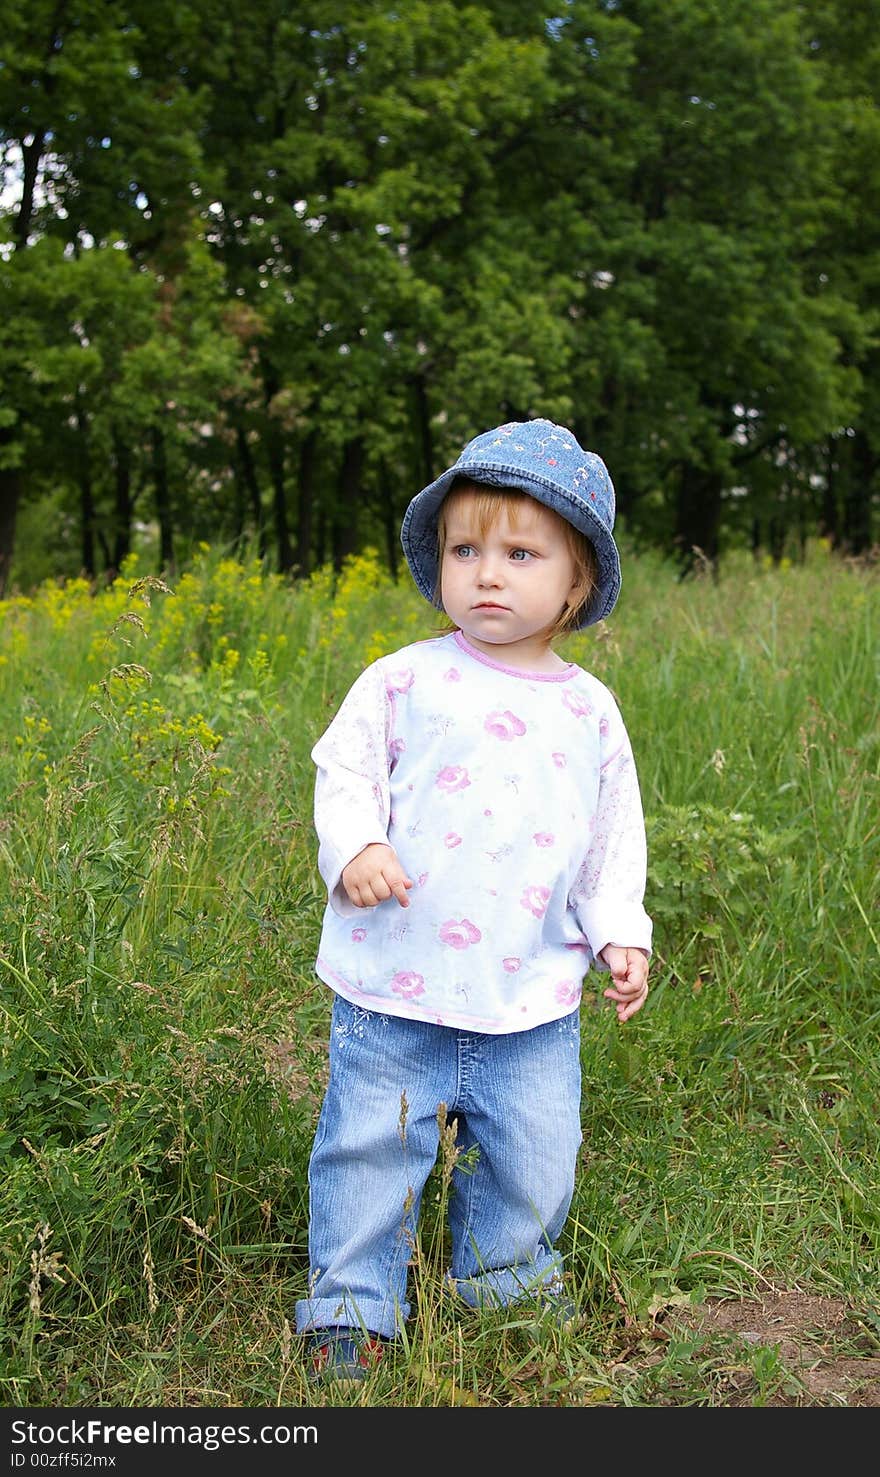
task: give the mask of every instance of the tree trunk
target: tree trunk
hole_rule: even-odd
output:
[[[872,547],[871,511],[872,489],[877,470],[878,460],[872,453],[868,438],[863,430],[857,429],[852,438],[847,438],[848,460],[848,474],[846,478],[844,512],[845,541],[848,552],[857,556],[864,554]]]
[[[81,555],[81,568],[84,575],[91,579],[95,573],[95,508],[91,469],[91,462],[88,419],[81,406],[77,406],[77,424],[79,433],[78,454],[78,477],[80,493]]]
[[[16,525],[21,486],[18,467],[0,468],[0,598],[8,592],[11,567],[14,554]]]
[[[338,571],[347,557],[358,551],[358,519],[361,491],[361,478],[364,450],[362,438],[356,437],[346,442],[337,482],[337,499],[334,520],[333,538],[334,544],[333,556],[334,568]]]
[[[430,412],[424,379],[419,375],[414,381],[415,406],[418,438],[422,464],[422,486],[427,486],[434,478],[434,451]]]
[[[239,423],[236,428],[237,460],[242,481],[247,491],[252,519],[257,535],[259,556],[261,560],[265,558],[266,548],[266,533],[261,494],[251,451],[244,428]]]
[[[299,456],[299,479],[297,519],[296,573],[302,577],[308,576],[312,568],[313,513],[315,498],[314,482],[316,453],[318,434],[316,428],[308,433],[301,444]]]
[[[840,537],[837,498],[838,470],[838,442],[836,437],[831,437],[825,445],[825,484],[822,497],[822,504],[820,520],[820,533],[828,539],[832,548],[838,548]]]
[[[22,193],[13,229],[16,251],[26,247],[33,213],[39,167],[45,146],[46,138],[46,128],[38,128],[30,137],[30,142],[20,142],[22,161]]]
[[[684,573],[688,572],[702,556],[712,564],[717,561],[722,497],[722,479],[719,472],[688,463],[682,467],[676,495],[675,524],[675,539]]]
[[[284,449],[280,433],[273,427],[269,432],[267,449],[273,492],[273,514],[276,542],[278,572],[285,575],[291,570],[293,563],[293,555],[288,522],[284,478]]]
[[[382,501],[382,515],[386,546],[386,553],[389,569],[393,580],[397,579],[401,547],[399,537],[399,520],[396,513],[393,487],[388,474],[387,465],[383,457],[380,468],[380,490]]]
[[[276,419],[269,413],[267,429],[267,454],[273,493],[273,516],[276,544],[277,569],[280,574],[288,574],[293,566],[293,553],[290,536],[285,489],[285,450],[283,434]],[[264,395],[267,412],[280,387],[276,379],[270,376],[264,379]]]
[[[773,563],[778,566],[785,554],[787,533],[787,519],[778,508],[771,513],[768,522],[768,540],[769,550]]]
[[[152,432],[154,485],[156,510],[160,533],[160,574],[173,574],[175,569],[174,558],[170,492],[168,480],[166,446],[163,430],[157,425],[153,425]]]
[[[114,428],[112,434],[115,486],[113,525],[112,569],[111,573],[114,578],[131,549],[131,533],[133,514],[133,501],[131,489],[131,453],[129,445],[123,439],[118,430]]]

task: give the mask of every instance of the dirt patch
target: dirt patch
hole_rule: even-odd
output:
[[[695,1307],[670,1309],[657,1320],[667,1334],[686,1329],[705,1336],[710,1345],[718,1338],[773,1350],[791,1379],[772,1381],[776,1387],[762,1403],[772,1406],[825,1405],[880,1408],[880,1320],[860,1314],[840,1300],[796,1291],[778,1291],[750,1300],[711,1300]],[[744,1388],[729,1403],[750,1404],[749,1391]]]

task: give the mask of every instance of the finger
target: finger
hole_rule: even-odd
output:
[[[413,882],[401,871],[394,871],[383,873],[383,879],[392,894],[403,907],[409,907],[409,900],[406,894],[408,890],[412,888]]]
[[[605,997],[616,1002],[622,1006],[628,1006],[638,1000],[644,1001],[647,996],[648,988],[646,984],[636,986],[632,985],[606,989],[603,993]]]
[[[363,882],[358,889],[358,906],[365,908],[370,908],[375,907],[380,900],[376,895],[374,891],[372,882]]]
[[[623,1021],[628,1020],[642,1008],[647,998],[647,988],[636,998],[626,1003],[618,1006],[618,1010],[619,1018]]]
[[[646,991],[647,987],[646,982],[634,979],[625,979],[621,980],[615,980],[608,988],[616,994],[630,999]]]

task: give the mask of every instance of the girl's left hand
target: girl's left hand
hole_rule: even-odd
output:
[[[600,957],[610,969],[614,985],[603,992],[605,998],[615,1003],[618,1019],[622,1024],[638,1012],[644,1004],[648,994],[648,959],[641,949],[610,944],[600,951]]]

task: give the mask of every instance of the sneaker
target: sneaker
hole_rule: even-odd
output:
[[[308,1348],[311,1355],[311,1368],[308,1381],[315,1383],[359,1382],[365,1380],[378,1363],[384,1351],[384,1341],[377,1337],[364,1339],[349,1332],[334,1330],[322,1330],[311,1335]]]
[[[559,1328],[569,1328],[576,1323],[579,1317],[579,1310],[577,1304],[570,1298],[566,1296],[555,1296],[547,1299],[544,1305],[544,1316]]]
[[[548,1283],[533,1305],[535,1310],[535,1323],[543,1327],[554,1327],[561,1330],[570,1329],[577,1323],[580,1315],[576,1302],[564,1291],[560,1283]]]

